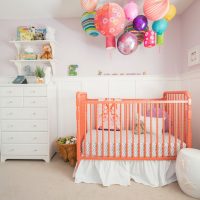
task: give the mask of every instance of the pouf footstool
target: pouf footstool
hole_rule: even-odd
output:
[[[182,191],[188,195],[193,197],[196,198],[200,199],[200,150],[189,148],[183,148],[179,153],[177,157],[176,164],[176,174],[179,185]]]

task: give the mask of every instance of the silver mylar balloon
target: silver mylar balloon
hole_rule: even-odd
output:
[[[117,43],[117,47],[120,53],[125,54],[123,55],[128,55],[130,54],[137,49],[138,45],[138,41],[136,36],[132,33],[130,32],[129,32],[122,34],[118,39]]]

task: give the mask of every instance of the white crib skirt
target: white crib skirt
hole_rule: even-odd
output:
[[[166,185],[176,181],[175,166],[176,161],[110,161],[88,160],[82,160],[79,165],[75,174],[75,183],[82,183],[80,182],[89,183],[94,183],[101,184],[104,186],[109,186],[115,184],[126,186],[130,184],[131,179],[138,183],[140,183],[154,187],[158,187]]]

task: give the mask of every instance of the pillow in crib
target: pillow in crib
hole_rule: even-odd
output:
[[[112,103],[107,103],[109,104],[104,104],[104,108],[102,113],[102,105],[99,105],[98,108],[98,129],[100,130],[104,129],[105,130],[112,130],[116,129],[118,132],[120,129],[120,114],[119,105]],[[109,127],[108,124],[108,120],[109,122]],[[103,124],[102,126],[102,122],[103,120]]]
[[[168,113],[164,111],[164,116],[165,120],[164,118],[165,122],[165,132],[168,132],[169,128],[169,122]],[[152,110],[152,117],[155,118],[157,117],[156,107],[153,107]],[[163,117],[163,110],[160,108],[158,108],[158,117],[161,118]],[[146,114],[147,117],[150,117],[150,110],[148,110]]]
[[[146,116],[146,132],[149,133],[151,132],[151,118]],[[163,119],[162,118],[158,118],[158,135],[162,135],[163,121]],[[157,118],[153,117],[152,118],[152,134],[156,134],[157,120]],[[144,124],[145,123],[144,120],[144,116],[140,116],[140,122],[141,120]]]

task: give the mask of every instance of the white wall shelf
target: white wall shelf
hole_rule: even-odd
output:
[[[17,50],[17,57],[19,57],[20,52],[21,48],[25,45],[31,45],[29,46],[35,45],[39,45],[50,44],[52,49],[52,53],[54,57],[55,41],[56,40],[10,40],[12,41],[8,41],[12,44],[14,44]],[[51,68],[53,76],[55,73],[55,61],[54,59],[44,60],[46,59],[29,60],[25,60],[17,59],[15,60],[9,60],[12,62],[16,65],[18,72],[19,76],[23,72],[22,67],[24,63],[41,63],[48,64]]]

